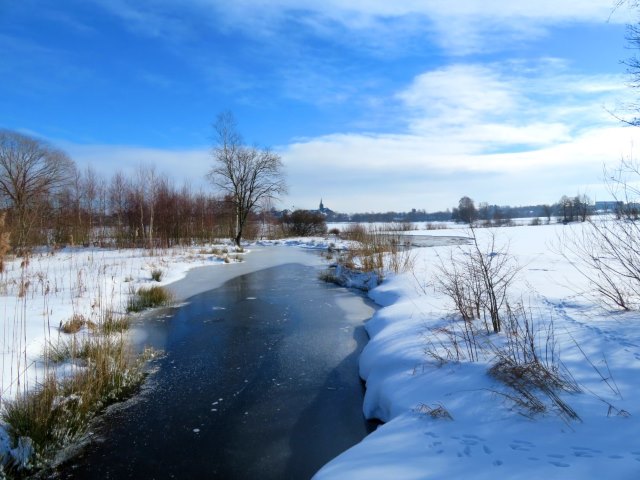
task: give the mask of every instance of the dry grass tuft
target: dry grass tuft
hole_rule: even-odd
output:
[[[68,334],[74,334],[79,332],[87,323],[87,319],[81,314],[73,314],[72,318],[62,323],[60,329],[63,333]]]
[[[12,401],[4,403],[1,415],[14,446],[28,437],[35,453],[27,467],[39,467],[62,447],[84,434],[91,419],[109,405],[125,398],[138,388],[144,377],[143,365],[145,359],[132,355],[123,337],[96,336],[80,340],[74,338],[48,349],[49,358],[57,362],[70,361],[76,366],[74,375],[60,380],[52,374],[34,390]]]
[[[118,314],[112,311],[107,311],[103,318],[98,326],[102,333],[107,334],[121,333],[128,330],[131,324],[131,320],[129,316],[125,315]]]
[[[421,402],[417,407],[412,410],[419,415],[429,416],[433,419],[453,420],[452,416],[446,408],[441,404],[435,404],[434,406],[430,406]]]
[[[163,270],[159,269],[153,269],[151,272],[151,277],[153,281],[160,282],[164,274]]]
[[[343,237],[353,242],[353,246],[337,260],[346,268],[375,273],[381,282],[387,272],[399,273],[411,270],[414,265],[414,257],[409,246],[405,244],[401,235],[392,232],[397,231],[397,225],[365,227],[361,224],[352,224],[341,233]]]
[[[139,312],[143,310],[160,306],[164,306],[168,304],[172,301],[172,296],[167,290],[159,286],[153,286],[148,288],[142,287],[132,296],[128,302],[127,309],[128,312]]]

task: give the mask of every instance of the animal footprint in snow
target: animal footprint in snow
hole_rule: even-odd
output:
[[[602,453],[600,452],[587,447],[579,447],[575,446],[570,448],[575,451],[574,452],[574,456],[584,458],[593,458],[595,453]]]
[[[483,451],[487,454],[491,454],[492,452],[491,448],[486,445],[483,445]]]
[[[467,445],[477,445],[478,443],[478,441],[469,439],[463,439],[459,442],[462,444]]]
[[[511,449],[518,451],[530,451],[530,449],[535,446],[531,442],[520,440],[513,440],[513,442],[509,445]]]
[[[531,449],[526,446],[519,444],[509,444],[510,448],[517,451],[531,451],[529,450]]]
[[[570,464],[565,463],[556,461],[550,461],[549,463],[557,467],[564,468],[570,467]]]

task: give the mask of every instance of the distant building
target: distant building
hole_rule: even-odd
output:
[[[318,210],[316,211],[326,216],[328,216],[334,214],[334,212],[330,209],[324,206],[322,198],[321,198]]]

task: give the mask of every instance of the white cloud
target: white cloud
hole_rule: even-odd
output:
[[[448,135],[468,142],[474,140],[495,147],[521,144],[540,145],[567,140],[569,135],[576,134],[584,128],[592,129],[596,125],[609,125],[615,121],[604,107],[612,109],[628,92],[620,76],[608,75],[575,75],[560,67],[560,63],[546,61],[533,68],[514,67],[509,64],[475,65],[461,64],[449,66],[417,76],[409,86],[397,95],[407,109],[409,129],[415,134],[442,135],[445,130]]]
[[[422,119],[437,118],[439,125],[458,125],[476,121],[481,116],[498,116],[514,110],[518,104],[517,92],[512,84],[500,78],[496,72],[487,67],[478,65],[454,65],[422,74],[416,77],[410,86],[398,95],[408,109],[417,112]],[[413,129],[422,130],[421,122],[414,122]]]
[[[166,174],[168,178],[179,185],[186,182],[195,188],[208,188],[205,177],[211,166],[212,161],[209,148],[177,150],[179,149],[167,150],[121,145],[81,145],[68,142],[59,141],[54,143],[66,151],[81,169],[89,165],[107,178],[115,172],[120,171],[131,178],[135,176],[137,169],[141,166],[154,165],[158,174]]]
[[[377,136],[345,135],[326,137],[290,146],[283,154],[291,184],[290,201],[300,207],[309,208],[315,205],[318,196],[322,196],[330,207],[349,212],[365,211],[406,210],[413,208],[423,208],[430,211],[448,208],[463,195],[469,195],[476,200],[502,204],[552,203],[564,194],[573,194],[585,190],[588,185],[598,185],[602,178],[603,165],[615,165],[622,156],[628,154],[634,141],[640,140],[639,131],[619,126],[589,132],[562,142],[540,148],[514,152],[484,154],[465,151],[465,147],[458,144],[449,144],[451,138],[443,137],[439,140],[412,136]],[[596,196],[592,186],[589,195]],[[602,187],[598,198],[604,198]]]
[[[413,0],[391,1],[367,0],[239,0],[224,3],[217,0],[167,0],[160,2],[153,0],[94,0],[129,24],[133,28],[147,35],[180,38],[189,34],[188,22],[196,20],[228,31],[241,30],[248,34],[266,38],[276,36],[284,28],[296,25],[321,37],[334,38],[338,32],[344,42],[354,47],[367,47],[376,50],[384,50],[395,43],[406,49],[408,37],[430,35],[433,41],[452,53],[465,54],[508,46],[512,39],[536,38],[545,34],[547,28],[554,25],[582,22],[599,24],[610,23],[628,23],[631,19],[631,11],[623,7],[613,12],[613,3],[608,0],[538,0],[529,2],[508,0],[457,0],[453,1],[431,0]]]
[[[403,103],[407,120],[406,133],[393,134],[336,134],[294,143],[282,151],[295,186],[291,196],[311,202],[320,195],[340,209],[350,211],[422,208],[429,210],[447,208],[442,202],[446,196],[449,205],[462,195],[469,195],[479,201],[503,204],[513,204],[553,202],[563,194],[573,194],[601,181],[603,164],[614,165],[640,138],[640,132],[623,126],[603,110],[602,105],[611,102],[622,94],[615,77],[603,76],[581,76],[553,68],[527,70],[526,75],[500,66],[455,65],[419,75],[395,97]]]

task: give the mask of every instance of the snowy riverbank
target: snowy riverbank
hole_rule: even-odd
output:
[[[565,420],[554,412],[526,415],[512,402],[512,391],[489,374],[491,354],[481,355],[478,361],[436,359],[427,352],[452,346],[436,335],[451,322],[452,303],[436,289],[439,258],[448,259],[452,247],[418,248],[414,271],[389,278],[369,294],[382,307],[366,325],[370,340],[361,357],[360,373],[367,386],[363,413],[369,418],[379,418],[385,422],[377,431],[324,467],[314,479],[428,479],[459,478],[472,479],[515,478],[530,479],[602,478],[633,479],[640,477],[640,410],[637,400],[640,396],[640,315],[636,312],[613,312],[600,309],[586,293],[590,288],[566,259],[556,253],[559,237],[583,226],[548,225],[476,230],[481,245],[492,232],[500,245],[505,243],[522,269],[513,287],[514,298],[525,303],[542,341],[552,323],[557,354],[579,388],[581,393],[560,393],[561,398],[577,412],[581,420]],[[488,341],[499,343],[501,335],[488,335]],[[452,235],[457,231],[444,229],[433,234]],[[443,344],[433,345],[436,337]]]

